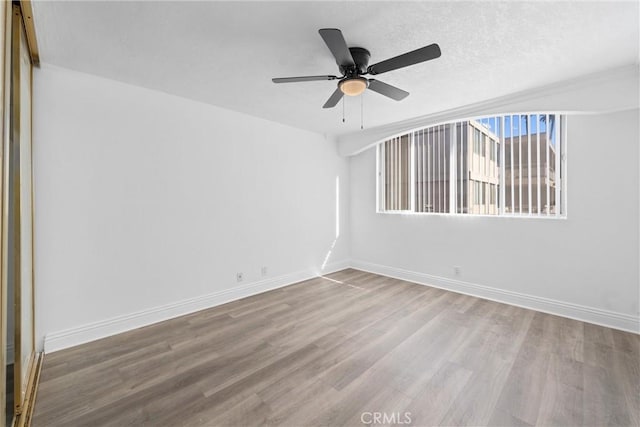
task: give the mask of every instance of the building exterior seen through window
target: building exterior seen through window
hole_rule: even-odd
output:
[[[382,212],[404,212],[495,215],[561,216],[565,213],[562,205],[563,145],[564,117],[556,114],[519,114],[488,117],[442,124],[413,131],[381,142],[378,146],[378,210]]]

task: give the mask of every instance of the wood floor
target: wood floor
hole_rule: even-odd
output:
[[[374,412],[385,413],[388,421],[411,421],[411,425],[580,426],[640,425],[640,336],[350,269],[46,356],[35,408],[33,426],[249,426],[256,425],[321,426],[360,425],[373,420]]]

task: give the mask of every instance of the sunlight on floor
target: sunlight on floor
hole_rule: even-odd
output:
[[[322,279],[328,280],[332,282],[348,286],[352,288],[362,290],[367,290],[364,288],[360,287],[347,283],[333,279],[329,278],[330,277],[321,276]]]

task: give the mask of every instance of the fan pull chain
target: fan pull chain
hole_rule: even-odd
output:
[[[342,122],[345,123],[345,98],[343,95],[342,100]]]
[[[363,94],[360,96],[361,100],[361,130],[363,130],[363,102],[364,94]]]

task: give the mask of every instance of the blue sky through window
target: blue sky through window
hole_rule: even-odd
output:
[[[543,133],[547,132],[547,126],[546,119],[553,123],[553,127],[550,128],[552,145],[555,145],[555,138],[553,133],[555,133],[555,115],[506,115],[504,122],[504,132],[501,132],[502,123],[499,116],[490,116],[477,119],[477,121],[481,123],[496,135],[508,138],[512,135],[517,136],[530,134]]]

